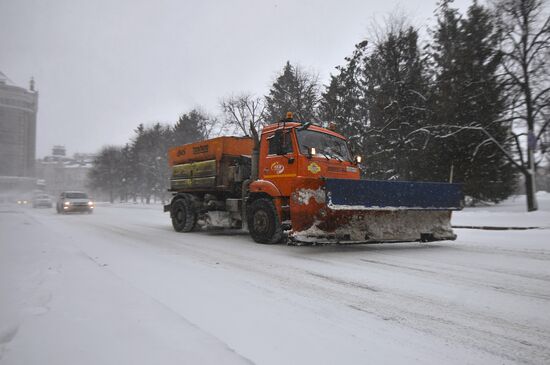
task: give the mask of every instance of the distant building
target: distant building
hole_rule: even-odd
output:
[[[66,151],[64,146],[55,145],[52,149],[52,156],[66,156]]]
[[[34,80],[31,79],[29,90],[16,86],[0,71],[0,176],[9,177],[35,177],[36,141],[36,120],[38,104],[38,93],[34,88]]]
[[[45,192],[57,196],[60,192],[70,190],[87,191],[88,179],[88,174],[92,166],[95,155],[91,154],[75,153],[72,158],[66,156],[65,146],[54,146],[52,150],[52,155],[39,159],[36,167],[37,177],[43,180]]]

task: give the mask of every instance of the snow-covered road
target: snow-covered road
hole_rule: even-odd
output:
[[[507,363],[550,364],[550,230],[502,231],[456,230],[460,238],[454,242],[305,247],[257,245],[246,234],[221,232],[175,233],[159,206],[99,206],[93,215],[57,215],[53,211],[0,205],[0,364],[191,364],[252,363],[261,364],[470,363],[496,364]]]

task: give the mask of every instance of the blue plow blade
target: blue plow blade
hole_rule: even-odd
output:
[[[325,181],[325,186],[329,207],[347,206],[356,209],[391,210],[461,210],[463,206],[462,184],[452,183],[424,182],[392,181],[364,180],[332,179],[328,177]]]

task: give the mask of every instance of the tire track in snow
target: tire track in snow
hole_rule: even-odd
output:
[[[445,340],[451,343],[458,342],[462,344],[510,361],[521,363],[538,363],[549,358],[550,350],[550,335],[547,331],[507,320],[484,313],[475,313],[461,307],[396,290],[383,288],[366,296],[356,295],[350,295],[348,290],[343,290],[326,297],[337,297],[350,308],[373,315],[385,321],[390,321]],[[346,289],[352,286],[361,288],[366,285],[347,282],[343,279],[336,279],[314,273],[314,277],[323,278],[332,284],[344,286]],[[322,284],[318,290],[323,291]]]
[[[289,256],[296,249],[284,246],[264,247],[246,241],[238,244],[201,242],[201,235],[209,236],[205,233],[186,234],[184,239],[175,239],[179,234],[163,229],[166,233],[158,236],[159,229],[147,228],[146,232],[108,225],[110,229],[114,234],[177,253],[187,252],[187,258],[197,259],[209,263],[220,260],[226,269],[243,271],[274,283],[280,288],[297,295],[308,296],[325,302],[330,300],[336,305],[371,314],[385,321],[389,321],[424,333],[488,353],[507,361],[530,363],[544,362],[548,360],[550,338],[547,329],[535,328],[481,312],[473,313],[461,305],[451,305],[438,299],[426,298],[389,287],[380,287],[328,273],[308,270],[307,250],[303,256]],[[442,267],[427,269],[421,265],[405,267],[394,261],[385,266],[398,270],[403,275],[424,276],[436,276],[454,269]],[[326,266],[333,268],[341,265],[355,270],[364,277],[364,266],[360,267],[341,254],[326,259]],[[454,270],[455,273],[442,275],[441,281],[459,283],[482,289],[488,287],[468,277],[460,277],[460,270]],[[392,250],[379,249],[373,250],[362,250],[364,254],[379,254],[391,256]],[[484,248],[466,247],[461,249],[469,252],[486,254],[493,251]],[[514,255],[518,253],[513,250],[497,250],[493,255]],[[533,251],[525,255],[530,259],[539,259]],[[107,228],[105,222],[92,225],[102,229]],[[521,292],[507,291],[508,295],[521,296]],[[253,254],[248,250],[256,250]],[[360,259],[368,263],[368,259]]]
[[[439,267],[434,270],[432,265],[428,270],[424,264],[420,268],[402,264],[398,264],[386,262],[378,260],[364,259],[359,259],[362,261],[367,263],[387,266],[420,273],[425,277],[441,279],[441,277],[444,277],[450,281],[460,284],[464,284],[484,287],[505,293],[530,297],[550,301],[550,294],[541,294],[534,291],[522,290],[519,288],[512,288],[503,286],[497,283],[488,282],[487,276],[482,276],[484,280],[480,280],[480,273],[474,277],[461,276],[460,273],[471,275],[472,270],[465,268],[462,270],[453,269],[449,267]]]

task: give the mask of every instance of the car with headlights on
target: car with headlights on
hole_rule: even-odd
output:
[[[66,191],[61,193],[57,201],[56,207],[57,213],[62,214],[72,212],[79,212],[84,213],[86,212],[90,214],[93,212],[95,206],[93,201],[90,199],[86,193],[78,191]]]
[[[45,194],[38,194],[33,197],[32,203],[32,207],[34,208],[38,208],[42,207],[51,208],[53,207],[53,203],[51,198],[49,195]]]

